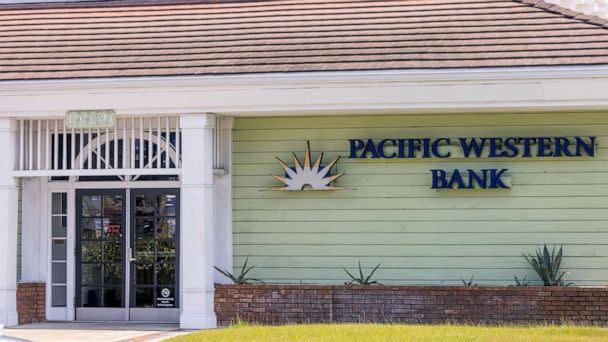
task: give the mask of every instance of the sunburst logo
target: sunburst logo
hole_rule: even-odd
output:
[[[331,175],[331,170],[336,164],[340,157],[340,155],[324,166],[322,164],[323,153],[319,154],[313,165],[310,164],[312,160],[309,141],[307,140],[304,163],[303,166],[295,153],[293,153],[294,163],[294,167],[289,166],[279,158],[277,157],[280,164],[285,171],[285,176],[279,176],[273,175],[273,177],[284,184],[285,186],[272,188],[275,190],[292,191],[313,190],[331,190],[342,189],[331,184],[345,173]]]

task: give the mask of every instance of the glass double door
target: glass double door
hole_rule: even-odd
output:
[[[179,218],[179,189],[88,189],[77,191],[76,202],[77,222],[76,261],[76,319],[86,321],[117,321],[122,320],[168,322],[177,322],[179,318],[178,250]]]

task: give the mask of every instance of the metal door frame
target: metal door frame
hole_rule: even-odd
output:
[[[135,279],[136,273],[134,260],[129,259],[129,287],[128,292],[129,296],[128,309],[130,318],[139,321],[172,322],[179,322],[180,294],[180,257],[180,210],[181,200],[179,188],[139,188],[137,189],[130,189],[130,196],[131,198],[129,212],[129,237],[128,246],[129,250],[134,250],[136,233],[135,230],[136,227],[135,222],[136,217],[135,212],[136,201],[134,200],[136,195],[151,195],[155,196],[165,194],[176,195],[175,209],[176,229],[174,238],[175,248],[175,273],[174,300],[175,306],[172,308],[135,308]],[[153,295],[156,296],[156,291]]]

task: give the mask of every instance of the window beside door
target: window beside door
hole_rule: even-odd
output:
[[[51,200],[51,279],[51,307],[65,307],[67,302],[66,293],[67,285],[67,193],[62,192],[60,193],[52,193]]]

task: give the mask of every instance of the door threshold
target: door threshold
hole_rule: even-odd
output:
[[[118,320],[120,321],[106,320],[101,321],[99,320],[78,320],[74,321],[53,321],[56,322],[62,322],[69,323],[67,322],[80,323],[85,323],[90,324],[88,323],[107,324],[122,324],[126,325],[133,324],[172,324],[179,325],[179,322],[173,321],[130,321]]]

